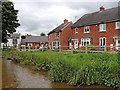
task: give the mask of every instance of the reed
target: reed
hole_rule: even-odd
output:
[[[57,82],[68,82],[68,84],[73,85],[79,86],[82,85],[103,84],[107,86],[120,87],[120,62],[119,57],[118,59],[119,54],[115,54],[103,53],[104,54],[98,53],[94,54],[96,53],[83,54],[85,53],[72,54],[68,52],[54,52],[50,51],[44,52],[25,52],[15,51],[16,55],[14,57],[14,61],[18,62],[25,65],[34,65],[36,70],[47,70],[50,76],[52,81]]]

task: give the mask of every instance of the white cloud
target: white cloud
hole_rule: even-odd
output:
[[[101,5],[105,6],[105,8],[110,8],[118,5],[116,4],[118,3],[96,3],[98,2],[90,3],[83,1],[85,2],[81,2],[83,0],[74,0],[74,3],[73,0],[58,0],[54,2],[50,2],[51,0],[49,2],[44,2],[48,0],[12,0],[10,1],[14,1],[15,7],[15,9],[19,10],[19,15],[18,13],[19,21],[21,25],[18,29],[17,27],[17,31],[22,32],[20,33],[25,34],[40,35],[41,32],[47,33],[46,34],[57,26],[61,24],[61,22],[62,24],[64,19],[69,19],[67,20],[72,21],[74,22],[80,18],[82,16],[87,13],[97,11]],[[68,1],[72,1],[73,2],[68,2]],[[78,16],[77,17],[77,18],[74,17]],[[77,1],[78,1],[80,2],[76,2]],[[52,0],[53,1],[55,0]]]

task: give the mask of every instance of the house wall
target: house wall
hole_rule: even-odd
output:
[[[60,31],[60,40],[61,46],[69,46],[69,42],[68,41],[70,37],[71,39],[72,34],[72,30],[70,26],[73,24],[71,22],[64,30],[63,29],[61,33]],[[66,50],[70,48],[68,47],[62,47],[62,50]]]
[[[32,47],[35,47],[39,44],[39,48],[43,43],[44,47],[47,43],[48,45],[48,42],[44,43],[45,42],[40,42],[42,43],[32,43]],[[28,43],[26,43],[25,46],[28,46]]]
[[[63,46],[68,46],[69,44],[68,45],[68,40],[72,35],[72,30],[70,26],[73,24],[71,22],[69,25],[60,32],[59,33],[59,38],[56,38],[55,36],[55,32],[52,32],[52,33],[48,35],[48,38],[51,43],[50,43],[52,46],[52,42],[56,40],[59,40],[60,45]],[[66,47],[62,47],[62,51],[63,50],[69,49]]]
[[[11,46],[9,47],[13,46],[13,39],[8,39],[7,46]]]
[[[59,34],[59,38],[56,38],[55,33],[55,32],[52,33],[48,35],[48,40],[52,42],[52,41],[59,40],[60,40],[60,31]]]
[[[92,43],[90,44],[94,45],[99,46],[100,40],[99,42],[99,38],[104,37],[106,37],[106,45],[109,46],[111,45],[109,44],[113,44],[115,47],[115,42],[113,38],[113,36],[117,36],[120,35],[120,30],[118,29],[116,29],[116,27],[115,22],[112,22],[108,23],[103,23],[106,24],[106,31],[101,31],[103,32],[99,31],[99,29],[100,25],[99,27],[100,24],[95,25],[91,25],[89,26],[90,30],[90,33],[84,33],[84,27],[78,27],[78,33],[75,33],[75,28],[73,28],[73,34],[72,38],[79,38],[79,44],[81,44],[81,38],[84,37],[92,36]]]

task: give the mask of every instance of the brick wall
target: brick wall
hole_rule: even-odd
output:
[[[70,26],[73,24],[71,22],[69,25],[60,32],[59,33],[59,38],[56,38],[55,36],[55,32],[52,33],[48,35],[49,41],[52,41],[50,42],[57,40],[59,40],[61,46],[67,46],[68,46],[68,40],[71,36],[72,34],[72,30]],[[67,48],[63,47],[65,48],[62,47],[62,51],[63,50],[69,49]],[[51,45],[52,45],[52,44],[51,43]]]
[[[106,31],[104,31],[100,32],[99,29],[99,24],[95,25],[91,25],[89,26],[90,30],[90,33],[84,33],[84,27],[79,27],[78,29],[78,33],[75,33],[75,28],[73,28],[73,33],[72,38],[79,38],[79,44],[81,44],[81,38],[84,37],[92,36],[92,44],[98,46],[99,46],[100,40],[99,42],[99,38],[104,37],[106,37],[106,45],[109,46],[110,46],[110,44],[116,45],[114,44],[116,44],[113,38],[113,36],[117,36],[120,35],[120,29],[115,29],[115,22],[111,22],[109,23],[105,23],[106,25]]]

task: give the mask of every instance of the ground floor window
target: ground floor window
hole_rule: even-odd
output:
[[[37,44],[37,47],[39,47],[39,44]]]
[[[105,46],[106,44],[106,38],[104,37],[102,38],[100,38],[100,46]]]
[[[91,39],[89,38],[82,38],[81,41],[81,45],[84,46],[86,45],[90,45],[91,41]]]
[[[119,46],[119,47],[116,47],[117,51],[119,49],[120,51],[120,43],[120,39],[116,39],[116,46]]]
[[[59,48],[59,41],[54,41],[53,43],[53,47],[58,48]]]
[[[28,43],[28,47],[29,45],[31,48],[32,44],[33,43]]]

